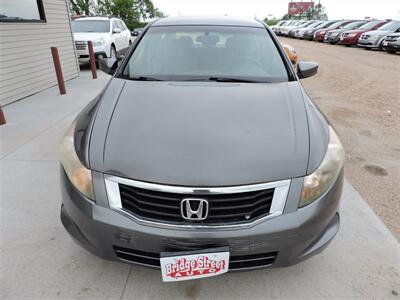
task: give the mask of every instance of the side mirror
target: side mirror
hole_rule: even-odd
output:
[[[99,61],[99,66],[102,71],[110,75],[113,75],[118,67],[118,63],[117,59],[113,58],[100,58]]]
[[[137,37],[139,34],[139,32],[134,30],[134,31],[131,32],[131,35]]]
[[[317,73],[319,66],[319,64],[314,62],[309,62],[303,61],[305,62],[298,62],[297,69],[297,74],[300,79],[305,78],[307,78],[313,76]]]
[[[116,28],[113,30],[113,34],[118,34],[122,32],[120,28]]]

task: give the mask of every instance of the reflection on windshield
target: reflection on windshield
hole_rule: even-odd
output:
[[[109,32],[110,28],[110,22],[106,20],[77,20],[71,22],[72,30],[74,32]]]
[[[145,34],[129,60],[123,72],[125,78],[148,77],[165,80],[234,81],[273,82],[288,81],[288,75],[283,61],[274,43],[268,33],[264,28],[210,26],[166,26],[164,27],[152,27]]]

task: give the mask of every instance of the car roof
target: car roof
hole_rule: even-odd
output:
[[[174,17],[162,18],[155,21],[151,26],[163,26],[186,25],[204,25],[225,26],[234,26],[251,27],[255,27],[264,28],[264,25],[260,21],[253,19],[240,18],[223,16],[224,17]]]
[[[108,20],[108,21],[112,19],[113,19],[115,18],[101,17],[83,17],[81,18],[76,19],[73,21],[78,21],[93,20]]]

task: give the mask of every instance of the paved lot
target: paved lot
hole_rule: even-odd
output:
[[[89,80],[89,72],[83,72],[82,77],[67,84],[68,96],[59,96],[55,87],[4,108],[8,124],[0,128],[1,145],[0,152],[0,194],[1,204],[0,227],[0,299],[195,299],[199,298],[224,299],[299,298],[310,299],[333,298],[356,298],[399,299],[400,287],[400,246],[398,242],[350,184],[346,180],[342,202],[342,225],[337,237],[324,253],[291,268],[261,270],[252,272],[230,273],[219,277],[177,284],[162,284],[159,271],[98,259],[74,244],[59,222],[60,198],[58,176],[57,144],[65,129],[79,110],[96,95],[108,80],[107,76],[101,73],[98,80]]]
[[[400,203],[399,199],[400,165],[400,54],[394,55],[378,51],[369,51],[362,49],[284,38],[283,42],[295,47],[301,60],[313,60],[320,63],[320,70],[315,77],[303,80],[303,84],[311,97],[323,111],[334,125],[345,147],[347,156],[345,175],[394,234],[400,241]]]

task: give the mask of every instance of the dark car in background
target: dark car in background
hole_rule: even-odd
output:
[[[369,21],[355,21],[346,25],[341,28],[328,31],[325,35],[324,40],[325,43],[335,44],[340,41],[339,40],[342,32],[344,32],[350,30],[356,29],[366,24]]]
[[[367,31],[376,30],[384,25],[390,21],[384,20],[373,20],[356,29],[344,31],[340,36],[339,40],[339,44],[345,45],[349,47],[353,45],[357,45],[358,40],[361,35]]]
[[[217,18],[194,18],[177,17],[156,20],[149,24],[135,41],[119,67],[116,59],[101,59],[101,69],[114,75],[105,89],[76,118],[60,143],[62,194],[61,219],[65,228],[79,244],[99,257],[161,269],[163,281],[178,281],[221,274],[228,271],[293,265],[322,251],[336,235],[340,224],[339,209],[343,178],[344,150],[332,126],[307,95],[299,79],[316,74],[319,65],[311,62],[299,62],[295,71],[274,33],[263,22],[225,17]]]
[[[389,34],[383,41],[382,44],[382,49],[387,52],[393,54],[397,52],[400,52],[400,33]]]
[[[327,28],[338,21],[334,20],[331,20],[329,21],[325,21],[321,24],[314,28],[311,28],[305,31],[303,35],[303,37],[305,40],[309,40],[312,41],[314,37],[315,32],[319,30],[322,30]]]
[[[342,28],[346,25],[354,21],[350,20],[340,20],[342,21],[338,21],[332,24],[328,27],[315,31],[314,36],[314,41],[321,42],[323,42],[325,38],[325,36],[328,31]]]

